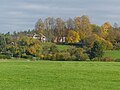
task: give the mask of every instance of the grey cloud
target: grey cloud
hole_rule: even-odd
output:
[[[118,0],[2,0],[0,4],[0,13],[1,11],[0,18],[0,32],[6,32],[10,31],[11,32],[16,30],[17,31],[30,29],[34,28],[34,25],[36,21],[40,18],[44,18],[48,16],[61,17],[63,18],[72,17],[84,15],[88,15],[91,19],[92,24],[93,23],[96,23],[100,25],[104,23],[106,21],[110,21],[111,23],[118,22],[116,23],[120,24],[119,18],[120,20],[120,14],[119,9],[120,11],[120,5],[119,7],[120,1]]]

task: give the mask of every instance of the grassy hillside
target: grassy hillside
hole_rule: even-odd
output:
[[[57,46],[60,51],[66,50],[71,46],[65,45],[57,45]]]
[[[68,45],[56,45],[59,51],[60,50],[61,51],[66,50],[71,46]],[[49,46],[55,43],[46,42],[48,43],[42,43],[42,46],[49,45]]]
[[[104,55],[104,57],[111,57],[115,59],[120,59],[120,51],[114,50],[110,51],[106,51]]]
[[[7,61],[9,62],[0,62],[0,90],[120,90],[120,78],[119,80],[120,74],[120,63],[113,63],[91,62],[46,62],[26,62],[11,62]]]

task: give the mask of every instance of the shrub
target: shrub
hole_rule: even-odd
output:
[[[34,57],[30,55],[22,54],[21,58],[29,59],[33,59]]]
[[[120,50],[120,43],[116,43],[114,46],[115,51],[116,50]]]
[[[69,48],[67,51],[68,52],[72,55],[70,56],[74,55],[77,49],[76,47],[72,46],[70,47]]]
[[[27,57],[26,53],[25,53],[21,55],[21,58],[27,58]]]
[[[115,62],[120,62],[120,57],[119,59],[115,59]]]
[[[51,60],[52,58],[52,54],[49,54],[46,56],[46,60]]]
[[[71,56],[69,52],[64,52],[66,53],[62,53],[63,57],[63,60],[67,61],[71,61],[72,60]]]
[[[40,54],[36,56],[40,59],[44,59],[45,56],[42,54]]]
[[[75,55],[78,61],[84,61],[90,58],[88,56],[86,53],[80,53],[82,52],[78,53],[75,53]]]
[[[58,60],[58,61],[62,58],[61,53],[55,53],[53,59],[54,60]]]
[[[101,58],[100,61],[111,62],[109,61],[113,61],[115,60],[111,57],[104,57],[106,58]]]
[[[55,59],[59,61],[67,61],[71,60],[71,57],[69,52],[58,52],[60,53],[56,53],[53,58],[55,61]]]
[[[89,58],[87,54],[86,54],[84,49],[82,48],[76,48],[74,47],[68,50],[70,52],[71,56],[75,56],[76,58],[76,60],[83,61]]]
[[[77,57],[74,55],[72,55],[71,58],[72,61],[77,61]]]
[[[58,52],[59,51],[57,45],[55,44],[44,44],[46,45],[42,46],[42,52],[41,53],[45,55],[45,56],[52,53],[53,54]]]
[[[81,55],[80,53],[80,60],[84,61],[90,58],[88,56],[86,53],[82,53]]]
[[[0,59],[11,59],[11,56],[7,55],[0,55]]]

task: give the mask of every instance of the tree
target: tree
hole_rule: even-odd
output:
[[[97,41],[95,41],[93,47],[92,49],[91,47],[90,58],[91,59],[96,58],[100,59],[103,55],[104,54],[103,49],[104,49],[103,46],[104,48],[103,44]]]
[[[75,20],[75,30],[77,30],[79,34],[81,39],[83,40],[87,37],[91,35],[92,31],[92,27],[88,16],[84,15],[81,17],[76,17]]]
[[[18,42],[18,45],[20,50],[25,51],[21,53],[24,54],[22,53],[26,53],[27,55],[31,55],[36,56],[37,52],[38,54],[41,48],[41,45],[39,40],[35,39],[25,36],[23,38],[22,36]]]
[[[114,23],[113,27],[116,29],[120,26],[116,23]]]
[[[120,28],[117,28],[113,30],[112,34],[108,35],[111,36],[112,39],[109,40],[112,40],[114,37],[114,41],[113,44],[118,43],[120,43]],[[112,37],[113,35],[113,38]]]
[[[74,54],[75,54],[75,56],[77,57],[77,61],[78,60],[84,61],[89,58],[88,56],[85,52],[83,48],[77,48],[77,49]]]
[[[101,27],[95,24],[92,24],[92,32],[99,35],[101,28]]]
[[[84,42],[82,42],[84,47],[85,46],[88,48],[92,48],[94,44],[95,41],[97,41],[103,44],[104,46],[104,50],[109,50],[113,49],[113,46],[111,42],[107,40],[105,40],[105,39],[101,37],[96,34],[90,34],[92,35],[84,39]]]
[[[66,22],[66,28],[69,30],[74,30],[75,28],[75,23],[73,19],[71,18],[69,18]]]
[[[57,18],[56,21],[55,36],[56,38],[57,36],[57,42],[61,41],[60,40],[61,38],[63,42],[63,36],[64,38],[66,33],[64,32],[66,32],[65,29],[65,23],[61,18]]]
[[[75,23],[75,30],[79,31],[80,29],[81,22],[81,18],[79,17],[75,17],[74,21]]]
[[[35,30],[36,30],[38,34],[43,33],[44,27],[44,21],[43,23],[42,19],[40,19],[36,22],[35,26]]]
[[[104,38],[105,40],[109,34],[108,32],[112,29],[112,25],[108,22],[105,22],[101,27],[101,32],[100,36]]]
[[[79,19],[81,20],[79,33],[80,33],[81,39],[83,39],[90,36],[92,32],[92,27],[88,16],[84,15]]]
[[[93,47],[94,42],[99,40],[99,36],[96,34],[91,34],[91,35],[85,38],[82,43],[82,47],[87,48],[88,48],[88,49]]]
[[[44,30],[45,28],[44,32],[46,33],[44,33],[48,40],[48,42],[50,42],[54,39],[54,35],[55,25],[55,19],[53,17],[49,17],[45,19],[44,24]]]
[[[67,38],[66,39],[68,43],[76,43],[80,41],[80,37],[78,33],[77,32],[73,30],[69,30],[68,33]]]
[[[82,48],[71,47],[68,49],[68,53],[69,51],[70,55],[76,57],[74,59],[78,61],[82,61],[88,59],[89,58],[87,54],[86,54],[84,49]]]
[[[106,22],[101,26],[103,31],[107,31],[106,32],[112,28],[112,25],[108,22]]]
[[[5,36],[1,34],[0,37],[0,53],[5,53],[6,49],[6,45],[8,45],[6,43]]]

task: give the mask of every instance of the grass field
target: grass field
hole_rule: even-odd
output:
[[[60,51],[64,51],[70,48],[70,46],[66,45],[57,45],[57,46]]]
[[[120,63],[110,62],[109,63],[105,62],[59,62],[41,61],[37,62],[19,61],[20,62],[14,61],[4,61],[6,62],[1,61],[0,64],[0,90],[120,90]]]
[[[60,51],[67,50],[69,47],[69,45],[56,45],[59,51],[60,49]],[[52,45],[53,43],[48,42],[46,43],[42,43],[43,46],[48,45]]]
[[[114,50],[110,51],[106,51],[104,55],[104,57],[111,57],[115,59],[120,59],[120,51]]]

